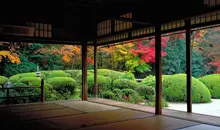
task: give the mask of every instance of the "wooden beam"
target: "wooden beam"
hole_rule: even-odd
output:
[[[98,85],[97,72],[97,46],[94,46],[94,93],[96,98],[98,98]]]
[[[87,73],[88,64],[87,61],[87,43],[84,43],[82,46],[82,100],[85,101],[83,100],[88,100],[88,88]]]
[[[156,103],[155,114],[157,115],[161,115],[162,113],[162,65],[161,48],[161,25],[159,24],[155,26],[155,42],[156,42],[155,47],[156,53],[155,52],[156,63],[156,67],[155,65],[156,69]]]
[[[187,91],[187,112],[191,113],[192,111],[192,54],[191,39],[190,20],[186,20],[185,22],[186,28],[186,67],[187,81],[186,79],[187,83],[187,87],[186,85],[187,89],[186,89]]]
[[[115,17],[108,17],[104,19],[111,20],[115,20],[125,22],[129,22],[140,25],[145,25],[149,26],[149,25],[153,26],[153,24],[147,22],[132,20],[134,19],[129,18]]]

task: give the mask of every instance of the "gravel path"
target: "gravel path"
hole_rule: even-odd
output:
[[[212,102],[210,103],[194,104],[192,105],[192,109],[193,113],[205,114],[206,115],[219,116],[220,118],[220,99],[212,99]],[[166,108],[169,109],[182,111],[186,111],[187,109],[186,103],[169,103],[169,107]]]

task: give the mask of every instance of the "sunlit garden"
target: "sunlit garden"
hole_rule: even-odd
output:
[[[46,44],[34,43],[18,43],[0,42],[0,88],[9,87],[17,87],[40,86],[42,78],[44,79],[45,101],[51,101],[73,99],[81,99],[82,78],[81,46],[71,45]],[[98,59],[98,97],[108,99],[149,106],[155,106],[155,39],[145,38],[123,43],[116,43],[111,45],[98,47],[97,57]],[[192,32],[192,38],[191,42],[192,48],[192,102],[197,105],[200,104],[212,104],[212,100],[216,100],[220,99],[220,41],[220,28],[210,28],[205,30],[200,30]],[[186,104],[186,49],[185,34],[182,33],[178,34],[167,34],[162,37],[162,48],[163,78],[163,108],[169,108],[169,104]],[[17,89],[15,90],[10,90],[10,96],[34,95],[34,96],[11,99],[10,103],[27,103],[40,101],[40,90],[36,89]],[[88,46],[88,93],[89,97],[94,97],[94,54],[93,47]],[[0,97],[6,97],[6,91],[0,91]],[[0,104],[5,104],[5,99],[0,99]],[[36,72],[41,72],[38,78]]]

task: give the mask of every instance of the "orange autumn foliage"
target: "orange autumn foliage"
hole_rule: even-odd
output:
[[[81,60],[81,46],[71,45],[63,45],[65,46],[56,47],[52,47],[48,48],[48,47],[40,49],[38,52],[49,53],[49,54],[60,55],[62,56],[62,60],[66,63],[72,63],[74,64],[78,62],[78,64]],[[87,60],[88,58],[88,64],[89,62],[92,66],[94,63],[94,61],[92,57],[93,53],[93,49],[89,48],[88,49],[88,55]]]
[[[3,58],[8,58],[9,59],[11,63],[16,64],[14,63],[19,64],[21,63],[20,59],[18,55],[9,51],[0,51],[0,62],[1,62]]]

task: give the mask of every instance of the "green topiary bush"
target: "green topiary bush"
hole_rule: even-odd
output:
[[[113,92],[115,96],[113,99],[117,101],[122,101],[123,100],[122,95],[123,97],[123,93],[122,90],[118,89],[113,89],[112,93]]]
[[[41,83],[41,78],[39,77],[25,77],[21,78],[18,82],[21,83],[25,83],[27,85],[32,84],[36,82],[37,83]]]
[[[124,89],[128,88],[129,89],[134,89],[138,87],[138,83],[135,81],[130,80],[126,79],[116,79],[118,80],[114,80],[113,85],[114,88]]]
[[[144,79],[140,84],[142,86],[150,86],[154,88],[155,88],[156,82],[156,77],[152,75],[150,75],[145,78]],[[162,75],[162,80],[163,80],[170,76],[171,75]]]
[[[15,84],[14,82],[13,87],[26,87],[28,86],[24,83],[22,83],[20,82],[21,83],[18,82],[16,83]]]
[[[57,77],[67,77],[71,75],[68,75],[68,74],[61,70],[53,70],[55,71],[51,71],[47,78],[47,79]]]
[[[152,100],[147,102],[146,104],[145,102],[145,105],[155,107],[156,105],[156,101],[155,94],[152,98]],[[163,97],[162,101],[162,105],[163,109],[164,107],[168,107],[168,103],[167,102]]]
[[[97,75],[98,81],[98,87],[100,92],[107,91],[107,90],[111,90],[111,82],[112,82],[110,78],[109,77],[105,77],[101,75]],[[94,93],[94,75],[90,75],[89,77],[88,75],[88,91],[91,95],[92,94]]]
[[[36,77],[36,73],[34,72],[32,73],[23,73],[11,76],[9,79],[10,82],[14,83],[18,82],[21,78],[28,77]],[[46,76],[42,73],[41,72],[41,77],[42,79],[46,79]]]
[[[140,96],[144,97],[144,99],[151,100],[152,100],[152,96],[155,94],[155,90],[150,86],[141,86],[137,88],[134,90],[138,92]]]
[[[137,92],[132,89],[122,89],[123,96],[124,95],[126,96],[138,94]]]
[[[77,75],[77,74],[82,72],[82,70],[65,70],[65,72],[70,74],[71,76],[71,77],[75,79],[75,78]]]
[[[76,80],[78,84],[82,85],[82,72],[81,72],[77,74],[75,78],[75,80]],[[89,76],[94,75],[92,73],[88,72],[87,71],[87,76]]]
[[[41,74],[45,75],[45,80],[47,76],[48,78],[48,75],[52,72],[50,71],[41,71],[40,70]]]
[[[113,99],[115,96],[113,92],[109,91],[104,91],[103,93],[102,91],[103,98],[108,99]]]
[[[130,72],[123,72],[120,76],[119,78],[122,79],[126,79],[136,81],[134,74]]]
[[[143,101],[143,99],[137,92],[132,89],[122,89],[123,95],[123,100],[126,101],[130,102],[131,103],[138,103]]]
[[[117,80],[115,79],[119,79],[122,74],[122,72],[114,71],[115,70],[103,69],[98,69],[97,73],[99,74],[97,75],[101,75],[105,76],[110,77],[112,81]]]
[[[174,74],[176,75],[168,76],[168,77],[164,79],[163,84],[163,95],[167,101],[174,102],[186,102],[186,74]],[[192,77],[192,102],[195,103],[203,103],[210,102],[211,98],[211,95],[208,89],[203,83],[196,79],[197,78]]]
[[[0,76],[0,86],[3,85],[9,81],[10,80],[6,77],[2,76]]]
[[[209,90],[211,94],[212,99],[213,98],[220,99],[220,74],[213,74],[209,75],[199,78],[200,81],[206,85],[206,86]]]
[[[51,84],[56,91],[64,97],[64,99],[68,99],[73,95],[75,94],[76,84],[77,86],[76,80],[73,79],[69,77],[56,77],[52,78],[49,78],[47,81],[47,83]]]

